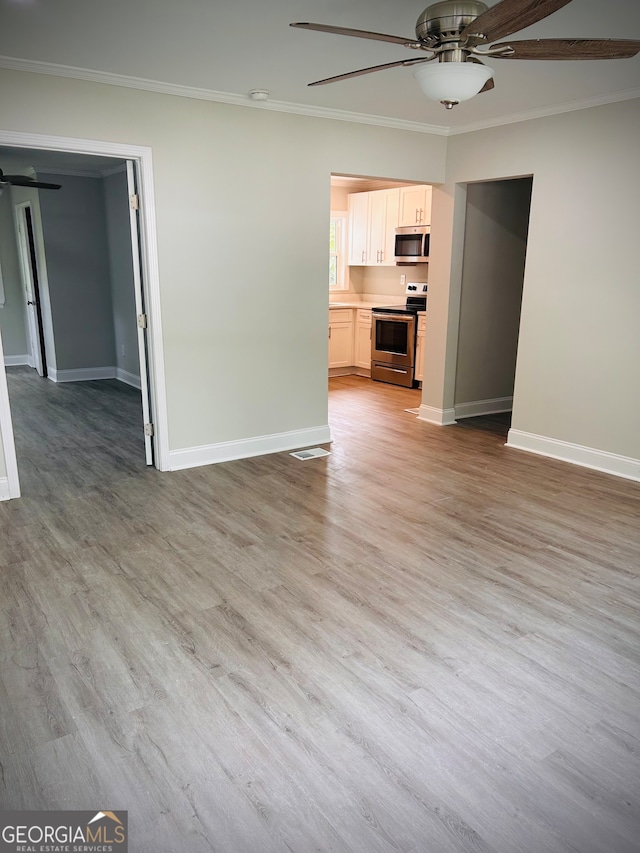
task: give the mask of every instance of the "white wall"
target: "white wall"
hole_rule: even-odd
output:
[[[468,182],[533,174],[533,188],[514,396],[513,429],[520,433],[640,460],[640,396],[638,389],[640,293],[637,254],[640,214],[638,199],[640,188],[640,99],[627,101],[452,137],[448,147],[446,186],[434,191],[433,237],[436,248],[430,266],[430,313],[426,346],[430,372],[424,383],[423,405],[444,410],[453,406],[461,274],[460,262],[464,221],[464,185]],[[640,477],[640,464],[629,464],[627,475]]]
[[[434,189],[424,404],[435,409],[453,407],[454,396],[466,182],[534,175],[513,418],[516,430],[640,460],[640,402],[638,388],[640,292],[637,279],[640,101],[629,101],[452,137],[443,137],[201,101],[57,77],[1,70],[3,101],[0,129],[151,146],[153,154],[170,446],[173,450],[326,425],[326,235],[330,173],[369,175],[445,185]],[[238,259],[251,258],[250,268],[238,268]]]
[[[62,78],[2,70],[0,76],[3,93],[1,129],[151,146],[153,154],[170,448],[174,450],[313,428],[327,424],[326,364],[327,240],[331,173],[371,175],[420,182],[438,182],[444,180],[446,141],[444,137],[220,104]]]

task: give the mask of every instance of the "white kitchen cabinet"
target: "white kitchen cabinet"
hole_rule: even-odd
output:
[[[371,370],[371,339],[372,317],[371,310],[361,309],[357,309],[356,314],[354,345],[354,361],[356,367],[367,370]]]
[[[353,309],[346,308],[344,309],[330,309],[329,316],[329,368],[351,367],[353,363],[353,349],[354,332]]]
[[[424,347],[426,328],[426,314],[419,314],[418,317],[416,343],[416,347],[415,368],[414,377],[416,381],[423,382],[424,362]]]
[[[406,186],[399,189],[399,219],[398,224],[400,227],[417,225],[431,225],[431,213],[432,187],[429,185],[417,185],[415,186]]]
[[[400,197],[400,188],[349,194],[349,239],[348,262],[350,266],[395,266],[394,252],[395,230],[398,224]]]
[[[399,188],[369,192],[368,229],[368,249],[367,253],[368,265],[385,266],[395,266],[394,246],[399,214],[400,192]]]
[[[368,264],[369,220],[369,198],[372,193],[365,192],[348,194],[348,266],[363,266]]]

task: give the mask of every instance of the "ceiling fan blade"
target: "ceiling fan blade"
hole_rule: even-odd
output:
[[[489,78],[478,94],[480,94],[491,90],[494,89],[495,85],[493,78]]]
[[[9,183],[14,186],[48,189],[60,189],[61,185],[37,181],[27,176],[21,175],[2,175],[2,181]]]
[[[511,41],[490,46],[494,48],[509,47],[513,48],[513,53],[501,55],[497,54],[491,58],[550,60],[584,60],[629,58],[634,56],[640,52],[640,41],[634,40],[606,39],[542,39],[538,40]]]
[[[370,39],[399,44],[406,46],[420,45],[420,43],[415,37],[407,38],[367,31],[333,26],[314,23],[299,22],[289,24],[293,27],[361,38]]]
[[[464,29],[461,35],[462,39],[484,36],[480,41],[483,43],[494,41],[519,31],[543,19],[568,4],[572,0],[502,0],[479,16]]]
[[[309,87],[323,85],[351,78],[390,68],[402,66],[410,66],[421,63],[427,62],[436,57],[422,57],[414,59],[397,61],[365,68],[313,82],[308,84]]]

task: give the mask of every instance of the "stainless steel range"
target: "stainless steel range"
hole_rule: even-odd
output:
[[[406,287],[406,302],[402,305],[376,307],[372,308],[372,354],[371,379],[409,387],[414,386],[417,315],[418,311],[426,310],[427,292],[427,283],[409,282]]]

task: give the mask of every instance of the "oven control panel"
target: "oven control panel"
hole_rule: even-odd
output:
[[[406,285],[406,289],[405,291],[406,295],[417,296],[426,296],[428,287],[427,283],[421,282],[408,282]]]

